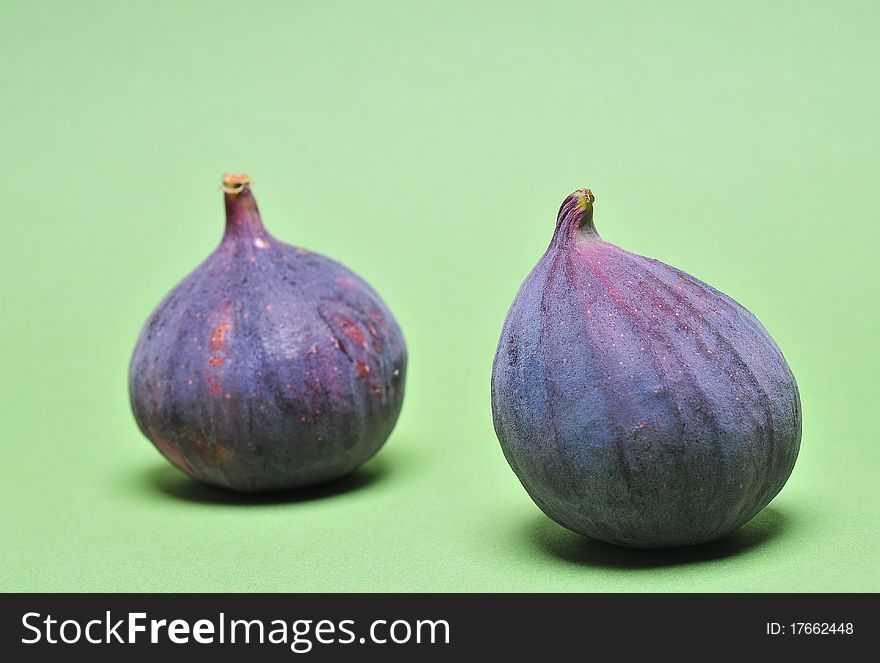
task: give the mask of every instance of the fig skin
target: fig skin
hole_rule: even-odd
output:
[[[382,446],[394,427],[402,405],[407,357],[402,331],[377,293],[353,272],[326,257],[279,242],[264,229],[247,176],[227,175],[223,181],[227,217],[225,235],[217,249],[165,297],[143,327],[130,364],[129,386],[132,409],[140,430],[175,467],[203,482],[240,491],[261,491],[302,487],[340,477],[356,469]]]
[[[506,318],[494,362],[491,391],[494,426],[506,458],[532,499],[551,518],[572,531],[612,544],[642,548],[672,547],[711,541],[734,531],[762,510],[781,489],[791,473],[799,451],[801,432],[801,404],[795,379],[777,345],[757,319],[733,299],[684,272],[659,261],[630,253],[601,239],[593,226],[593,194],[582,188],[563,201],[551,245],[520,288]]]

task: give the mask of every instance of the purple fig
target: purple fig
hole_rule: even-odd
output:
[[[265,230],[247,176],[226,175],[223,182],[226,210],[226,231],[218,248],[166,296],[144,325],[131,360],[129,382],[132,409],[140,430],[175,467],[203,482],[242,491],[259,491],[300,487],[337,478],[356,469],[382,446],[394,426],[402,405],[407,356],[404,340],[396,321],[377,293],[353,272],[326,257],[279,242]]]
[[[533,500],[549,517],[575,532],[613,544],[644,548],[669,547],[707,542],[733,531],[757,514],[783,487],[795,464],[801,438],[801,406],[795,379],[780,350],[758,320],[736,301],[684,272],[656,260],[630,253],[601,239],[593,224],[593,194],[582,188],[563,201],[550,247],[523,283],[506,317],[493,367],[491,396],[495,429],[508,462]]]

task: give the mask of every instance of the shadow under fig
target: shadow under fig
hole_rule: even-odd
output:
[[[527,533],[532,542],[545,552],[563,561],[586,566],[622,569],[652,568],[697,563],[721,559],[744,553],[757,548],[780,535],[789,524],[787,517],[778,509],[769,505],[740,529],[718,540],[698,545],[664,549],[640,549],[620,547],[584,537],[569,531],[541,514],[527,524]]]
[[[144,481],[150,489],[171,498],[203,504],[235,506],[255,506],[305,502],[334,497],[365,488],[379,481],[387,472],[387,464],[383,458],[377,456],[350,474],[340,478],[312,486],[295,489],[249,493],[239,492],[202,483],[188,476],[165,463],[155,465],[144,472]]]

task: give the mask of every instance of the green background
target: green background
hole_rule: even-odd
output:
[[[1,590],[735,591],[879,590],[877,389],[878,333],[878,4],[870,2],[602,3],[597,2],[210,2],[4,2],[0,10],[2,202],[0,506],[2,513]],[[509,470],[493,433],[489,403],[489,373],[501,323],[517,288],[549,242],[560,200],[582,185],[597,193],[596,222],[605,239],[687,270],[742,302],[762,320],[784,351],[800,383],[805,421],[801,456],[787,487],[767,509],[735,536],[703,547],[663,552],[629,551],[583,540],[542,517]],[[242,497],[201,486],[174,471],[139,433],[129,412],[126,369],[140,326],[163,295],[216,246],[224,226],[219,180],[224,170],[249,172],[268,227],[280,239],[330,255],[360,273],[380,291],[405,330],[411,361],[403,414],[387,446],[354,477],[331,486],[267,498]]]

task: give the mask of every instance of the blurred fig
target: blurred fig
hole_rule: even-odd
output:
[[[139,428],[174,466],[203,482],[242,491],[257,491],[300,487],[333,479],[353,471],[379,449],[393,429],[402,405],[407,353],[400,328],[379,295],[363,280],[342,265],[320,255],[279,242],[264,229],[247,175],[226,175],[223,182],[226,210],[226,233],[217,249],[166,296],[149,318],[140,335],[130,364],[129,385],[132,408]]]

